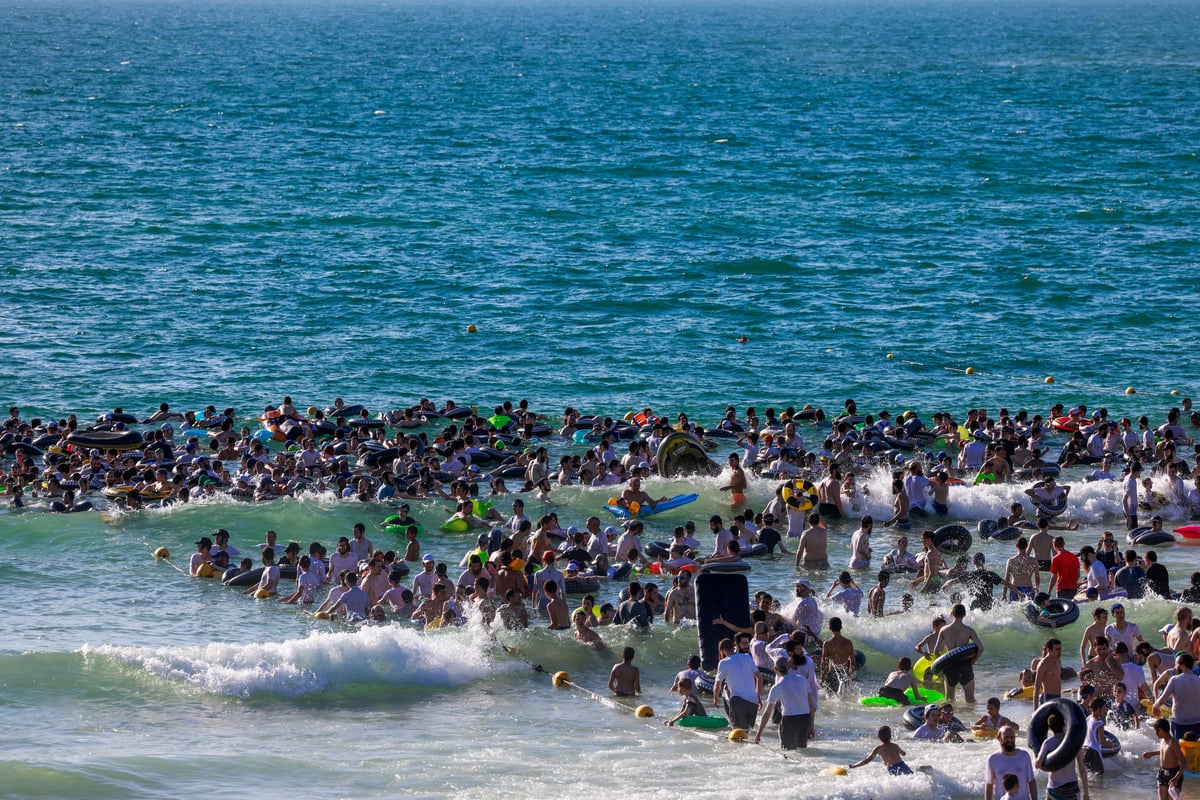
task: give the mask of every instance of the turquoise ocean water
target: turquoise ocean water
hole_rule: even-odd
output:
[[[244,420],[290,393],[301,408],[343,398],[383,411],[427,397],[484,405],[523,398],[553,417],[566,405],[613,415],[644,406],[714,422],[726,404],[836,407],[853,396],[864,410],[1046,409],[1060,401],[1161,418],[1196,387],[1200,8],[1193,2],[635,2],[13,1],[0,8],[0,395],[30,416],[234,405]],[[611,662],[544,631],[503,635],[509,653],[474,628],[423,635],[391,628],[352,633],[188,579],[148,554],[160,544],[182,557],[199,534],[223,525],[246,550],[270,527],[291,539],[329,541],[388,509],[314,498],[259,505],[214,502],[158,512],[62,516],[0,508],[0,581],[9,603],[0,640],[0,705],[11,731],[0,746],[0,795],[18,797],[184,797],[230,785],[238,795],[525,797],[638,792],[653,797],[778,794],[832,797],[979,796],[988,744],[910,748],[910,762],[937,764],[934,777],[884,778],[878,766],[835,778],[826,769],[861,757],[884,716],[830,699],[820,742],[800,759],[671,732],[549,685],[528,664],[567,669],[587,688],[602,689]],[[977,621],[989,647],[980,696],[1002,691],[1041,638],[1007,609]],[[649,702],[662,712],[675,705],[662,687],[696,645],[693,632],[660,630],[653,639],[606,631],[611,646],[637,646]],[[927,630],[922,614],[849,624],[876,681]],[[1081,545],[1120,521],[1116,492],[1071,477]],[[963,490],[951,513],[971,526],[1022,495],[1020,486]],[[656,483],[667,495],[695,488],[701,500],[654,523],[665,527],[727,510],[715,481]],[[1095,797],[1146,797],[1150,767],[1123,754]],[[563,523],[579,524],[604,498],[576,488],[551,495]],[[786,560],[756,565],[750,583],[786,596],[794,571]],[[1164,556],[1177,582],[1200,566],[1196,550],[1172,546]],[[1130,607],[1145,630],[1169,620],[1171,605],[1147,600]],[[435,535],[427,546],[452,564],[465,544]],[[886,511],[886,477],[869,475],[872,514]],[[765,504],[774,485],[755,482],[750,504]],[[416,516],[439,520],[446,504],[425,502]],[[1150,744],[1132,733],[1127,752]],[[993,563],[1009,551],[985,545]],[[551,440],[554,453],[582,449]]]

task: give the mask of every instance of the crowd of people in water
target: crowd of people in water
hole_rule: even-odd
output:
[[[76,417],[24,420],[15,406],[3,424],[4,490],[10,504],[82,512],[93,497],[132,512],[149,503],[187,503],[219,492],[258,501],[305,492],[332,492],[350,501],[387,504],[393,512],[382,524],[404,549],[376,548],[361,522],[332,546],[280,541],[274,531],[243,554],[223,528],[197,541],[186,572],[197,577],[218,577],[256,597],[307,606],[317,615],[371,626],[400,620],[432,629],[475,621],[500,630],[545,625],[600,650],[609,625],[684,624],[697,618],[694,576],[709,568],[735,567],[752,548],[796,557],[795,601],[755,594],[748,627],[717,619],[727,630],[714,676],[690,662],[671,687],[683,704],[671,723],[704,716],[710,699],[757,742],[773,720],[783,749],[804,748],[816,734],[819,702],[844,694],[859,668],[853,643],[843,634],[842,617],[914,613],[914,595],[941,593],[951,602],[950,618],[937,617],[913,653],[925,660],[960,653],[937,672],[949,704],[960,687],[967,705],[975,704],[974,666],[986,649],[966,618],[1004,601],[1022,601],[1032,623],[1050,630],[1073,624],[1081,606],[1093,616],[1079,644],[1077,700],[1066,700],[1062,641],[1051,637],[1014,686],[1048,708],[1037,758],[1015,747],[1015,728],[994,696],[973,726],[960,726],[950,705],[931,704],[913,720],[914,739],[950,743],[972,733],[996,738],[1001,749],[988,761],[987,798],[1036,796],[1035,767],[1049,772],[1050,798],[1088,797],[1087,773],[1103,773],[1106,727],[1153,726],[1160,798],[1179,789],[1186,746],[1200,734],[1200,626],[1187,604],[1200,602],[1200,572],[1178,590],[1153,548],[1121,549],[1110,530],[1080,547],[1066,542],[1079,525],[1069,514],[1070,485],[1056,480],[1071,468],[1079,481],[1112,481],[1131,541],[1166,542],[1160,508],[1200,516],[1200,452],[1189,433],[1200,421],[1188,398],[1158,421],[1110,417],[1105,409],[1053,407],[1046,416],[971,408],[960,422],[950,414],[860,414],[853,400],[834,418],[817,408],[728,411],[712,428],[658,417],[649,407],[622,417],[586,417],[569,407],[553,427],[525,401],[499,404],[487,418],[472,408],[428,402],[372,416],[367,409],[342,403],[302,413],[286,398],[259,414],[260,427],[240,426],[233,408],[176,414],[166,403],[144,419],[117,409],[84,426]],[[653,511],[663,500],[647,493],[643,482],[660,474],[659,445],[683,433],[702,449],[730,448],[720,479],[732,513],[707,520],[712,542],[702,542],[692,522],[674,527],[671,542],[649,543],[638,509]],[[1033,519],[1019,501],[987,531],[1015,547],[1001,572],[990,569],[984,554],[947,551],[934,522],[949,517],[951,486],[1023,481]],[[893,514],[879,526],[897,529],[896,547],[877,561],[871,542],[876,520],[861,514],[846,569],[831,573],[828,521],[853,516],[865,469],[893,470]],[[590,515],[579,528],[561,525],[557,512],[527,517],[525,503],[574,485],[598,487],[630,517],[617,527]],[[419,541],[433,525],[410,516],[414,501],[450,500],[454,530],[480,531],[466,552],[439,562]],[[1161,643],[1146,641],[1121,601],[1153,595],[1182,603]],[[922,702],[935,673],[901,657],[876,694],[903,705]],[[878,729],[879,745],[853,768],[879,758],[893,775],[911,771],[889,726]],[[617,697],[642,693],[634,648],[625,648],[608,684]],[[771,500],[758,512],[748,507],[749,475],[777,482]],[[898,609],[886,610],[893,580],[903,587]],[[922,525],[920,550],[910,551],[906,532]],[[602,585],[612,586],[613,602],[603,602]],[[858,584],[865,574],[875,579],[869,591]],[[804,433],[819,439],[810,451]]]
[[[13,505],[46,498],[57,511],[75,511],[101,497],[123,507],[190,501],[220,493],[250,501],[309,492],[324,492],[363,502],[432,499],[467,501],[446,492],[450,482],[466,482],[472,498],[523,491],[544,500],[557,488],[567,486],[617,487],[658,475],[657,448],[673,433],[685,433],[706,449],[730,445],[728,491],[735,505],[746,500],[747,472],[767,478],[812,480],[820,513],[827,518],[852,514],[863,492],[856,483],[865,469],[886,466],[896,470],[895,524],[906,524],[912,511],[947,515],[951,486],[1044,477],[1051,485],[1030,489],[1032,502],[1050,509],[1070,488],[1052,485],[1060,470],[1084,467],[1083,480],[1120,481],[1125,512],[1132,522],[1139,506],[1173,504],[1200,513],[1200,474],[1195,463],[1199,451],[1187,431],[1200,426],[1200,414],[1186,397],[1157,424],[1147,416],[1110,418],[1106,409],[1053,406],[1046,415],[970,408],[961,422],[948,413],[934,413],[928,422],[914,412],[860,414],[853,399],[831,420],[821,408],[746,410],[740,418],[732,406],[716,424],[705,429],[681,412],[672,419],[656,416],[650,407],[618,417],[584,416],[568,406],[555,426],[523,401],[498,404],[489,414],[448,401],[440,407],[425,398],[414,406],[375,414],[339,399],[324,411],[311,406],[302,414],[287,397],[255,416],[255,426],[241,424],[233,407],[176,413],[166,402],[144,419],[118,408],[85,425],[73,414],[60,419],[22,419],[19,407],[11,407],[0,434],[0,445],[11,458],[2,485]],[[819,437],[818,446],[806,450],[805,433]],[[473,507],[457,511],[474,524]],[[550,463],[551,448],[560,451],[556,463]],[[655,501],[634,491],[632,498]]]

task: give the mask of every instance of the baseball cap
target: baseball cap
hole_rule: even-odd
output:
[[[431,553],[427,553],[422,556],[422,563],[433,563],[435,560]]]
[[[212,540],[207,537],[203,537],[194,543],[195,545],[199,546],[203,546],[211,548],[212,544],[213,544]]]
[[[577,571],[581,568],[577,561],[572,560],[567,562],[566,569],[569,571]]]
[[[811,582],[806,578],[800,578],[795,581],[795,588],[806,587],[811,589]]]

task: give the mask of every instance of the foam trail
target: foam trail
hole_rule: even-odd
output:
[[[388,625],[348,632],[316,633],[306,638],[267,643],[235,644],[215,643],[199,647],[147,649],[138,647],[84,646],[83,657],[100,657],[128,665],[154,676],[191,685],[205,692],[245,698],[261,694],[294,697],[328,691],[352,683],[450,687],[466,684],[492,672],[488,638],[473,629],[454,629],[427,635],[410,628]]]

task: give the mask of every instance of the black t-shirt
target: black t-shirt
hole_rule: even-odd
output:
[[[991,608],[995,602],[993,593],[996,586],[1002,585],[1003,581],[1002,577],[988,569],[982,568],[965,573],[960,580],[966,587],[972,599],[970,605],[973,610],[986,610]]]
[[[1148,567],[1146,571],[1147,590],[1152,593],[1159,596],[1166,597],[1170,597],[1169,576],[1167,569],[1161,564],[1156,562]]]

